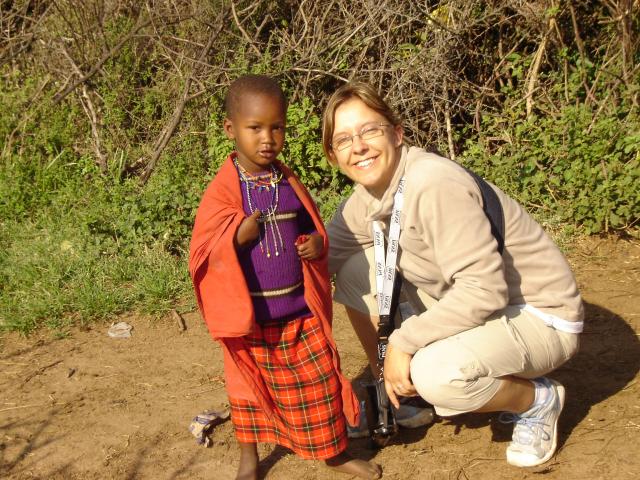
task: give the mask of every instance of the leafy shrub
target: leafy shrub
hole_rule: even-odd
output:
[[[441,119],[450,117],[454,144],[464,162],[514,196],[547,225],[563,225],[589,233],[633,228],[640,216],[640,120],[637,108],[638,82],[625,77],[620,54],[615,50],[618,22],[601,2],[572,2],[583,24],[586,58],[575,50],[567,7],[540,10],[545,16],[523,15],[510,5],[460,2],[433,9],[428,2],[403,2],[403,8],[430,15],[407,14],[401,7],[387,19],[393,25],[412,17],[409,27],[388,35],[370,37],[371,30],[336,28],[336,37],[327,38],[328,50],[317,49],[316,31],[295,20],[305,13],[261,2],[243,19],[245,28],[257,28],[258,53],[230,23],[220,34],[205,63],[194,62],[210,32],[199,16],[173,21],[161,5],[153,12],[157,36],[140,34],[111,56],[85,84],[98,112],[102,154],[107,158],[106,172],[98,169],[91,126],[83,108],[80,87],[55,106],[50,99],[68,78],[68,60],[59,45],[86,70],[133,28],[134,16],[127,6],[96,16],[96,35],[88,28],[74,28],[92,16],[64,15],[64,2],[33,31],[39,37],[22,56],[0,68],[0,327],[28,332],[42,323],[60,331],[72,323],[106,318],[133,308],[158,315],[177,303],[193,303],[186,265],[186,252],[196,209],[206,186],[233,147],[222,131],[221,88],[234,76],[247,71],[277,75],[294,101],[289,105],[287,141],[281,157],[297,173],[313,195],[326,221],[352,189],[349,181],[325,161],[320,147],[320,103],[339,84],[338,77],[365,78],[384,89],[405,116],[408,137],[447,144],[449,131]],[[179,98],[187,74],[195,72],[194,85],[207,95],[196,95],[186,106],[177,129],[148,182],[140,183],[140,173]],[[560,29],[550,34],[534,94],[535,106],[529,114],[525,107],[539,36],[538,28],[553,17]],[[362,11],[359,16],[330,15],[322,21],[380,25],[376,12]],[[193,2],[194,11],[214,13],[215,7],[207,2]],[[637,75],[637,51],[633,51],[625,72]],[[44,39],[72,38],[73,42],[51,46]],[[327,69],[337,76],[319,74]],[[304,8],[319,8],[313,1]]]
[[[495,183],[539,216],[558,216],[557,221],[581,227],[588,234],[628,229],[640,220],[640,118],[630,105],[621,102],[607,115],[587,103],[566,104],[553,114],[542,115],[538,113],[526,118],[523,102],[517,92],[507,91],[508,97],[501,112],[482,115],[480,137],[467,129],[462,160],[474,170]],[[577,76],[574,81],[581,82]]]

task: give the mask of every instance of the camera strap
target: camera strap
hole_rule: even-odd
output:
[[[381,224],[377,221],[373,221],[374,251],[376,286],[379,315],[377,360],[382,380],[382,370],[389,336],[395,328],[391,314],[396,274],[396,267],[400,233],[400,218],[403,206],[404,196],[405,178],[402,177],[395,195],[389,226],[388,243],[385,256],[385,238]]]
[[[377,295],[379,314],[380,316],[389,315],[391,307],[391,302],[394,282],[396,274],[396,266],[399,243],[400,229],[400,217],[403,206],[405,178],[403,177],[400,181],[398,188],[394,196],[394,202],[390,220],[389,231],[389,239],[386,254],[384,248],[385,240],[383,231],[379,221],[373,221],[373,227],[375,270]]]
[[[400,288],[400,282],[396,282],[396,267],[400,233],[400,216],[403,205],[405,180],[403,176],[395,193],[389,228],[389,239],[385,256],[385,238],[381,224],[377,221],[373,221],[374,250],[376,285],[379,314],[377,353],[377,363],[379,370],[379,377],[375,382],[377,419],[375,427],[372,431],[372,439],[374,444],[379,447],[384,446],[397,431],[397,425],[384,384],[383,369],[389,337],[394,329],[394,323],[395,309]]]

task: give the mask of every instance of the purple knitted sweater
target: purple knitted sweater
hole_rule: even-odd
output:
[[[288,182],[283,178],[278,185],[278,207],[276,213],[277,227],[268,222],[260,223],[260,238],[237,253],[252,299],[256,321],[262,323],[272,320],[286,321],[310,313],[304,298],[304,293],[301,261],[294,244],[299,235],[313,233],[315,229],[313,222]],[[264,212],[274,203],[274,189],[249,188],[252,206]],[[241,188],[243,196],[243,208],[247,215],[251,215],[245,183],[241,180]]]

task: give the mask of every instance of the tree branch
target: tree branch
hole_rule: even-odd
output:
[[[84,100],[83,102],[81,98],[81,104],[90,122],[91,126],[92,135],[94,142],[94,148],[96,153],[98,166],[103,174],[107,172],[107,159],[105,155],[102,151],[102,144],[99,131],[99,123],[97,114],[87,88],[86,84],[82,83],[82,96]],[[78,76],[82,78],[82,72],[63,45],[62,48],[63,53],[70,63],[72,67]]]
[[[232,14],[237,27],[245,39],[260,58],[262,55],[259,49],[255,45],[247,33],[243,28],[236,13],[234,1],[232,0],[230,2]]]
[[[128,34],[123,37],[116,45],[103,55],[97,63],[84,75],[77,79],[60,92],[53,97],[52,105],[56,105],[62,101],[70,93],[81,84],[85,82],[98,72],[103,65],[114,55],[119,52],[128,41],[140,30],[151,24],[152,20],[150,19],[144,22],[137,23]]]
[[[211,32],[207,43],[203,49],[198,59],[198,63],[191,74],[185,81],[182,95],[176,106],[168,124],[167,124],[154,144],[154,149],[149,161],[146,166],[141,178],[143,185],[147,182],[156,166],[160,156],[165,148],[176,129],[181,119],[182,114],[188,101],[192,98],[199,95],[202,91],[191,97],[189,93],[190,88],[199,65],[203,64],[205,59],[215,40],[222,30],[224,25],[223,19],[225,10],[220,15],[220,17],[217,22],[218,28]]]

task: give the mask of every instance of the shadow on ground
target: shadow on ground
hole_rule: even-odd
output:
[[[560,448],[573,430],[589,413],[591,407],[615,395],[625,388],[635,377],[640,369],[640,341],[631,327],[621,316],[597,305],[585,303],[585,329],[581,336],[580,350],[572,359],[548,376],[560,381],[566,388],[567,396],[564,410],[559,423],[560,436],[559,443]],[[455,426],[455,433],[459,432],[462,427],[474,429],[490,425],[492,430],[492,440],[499,442],[510,441],[513,426],[499,423],[497,413],[489,414],[467,414],[442,420]]]

